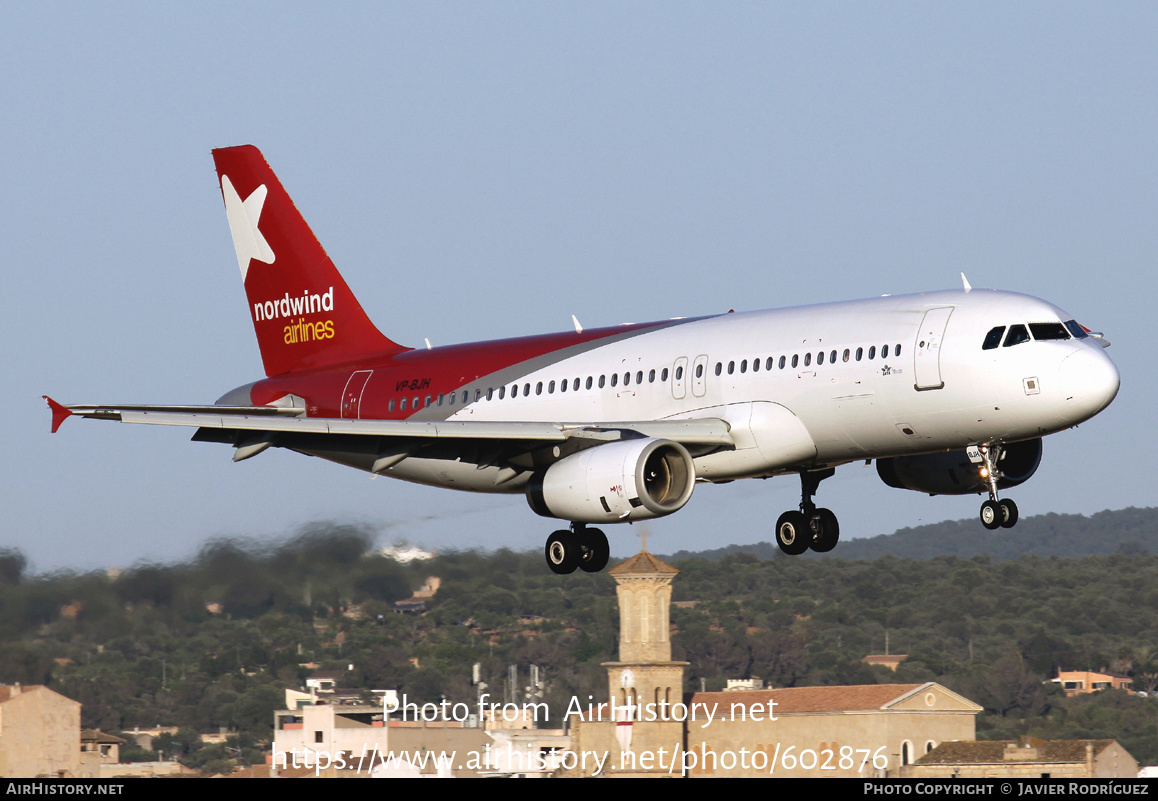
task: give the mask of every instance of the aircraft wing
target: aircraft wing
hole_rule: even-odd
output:
[[[601,422],[461,421],[406,421],[304,417],[301,408],[273,407],[109,405],[63,405],[45,396],[53,414],[53,432],[70,415],[121,422],[198,428],[194,440],[233,443],[238,449],[234,460],[249,458],[273,444],[291,447],[306,438],[316,443],[318,437],[345,438],[395,438],[415,443],[439,441],[524,443],[528,451],[538,444],[561,443],[570,440],[611,441],[635,437],[666,439],[700,450],[734,446],[729,423],[718,418],[647,421]]]

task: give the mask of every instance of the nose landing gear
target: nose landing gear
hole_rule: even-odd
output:
[[[545,548],[545,557],[549,569],[556,574],[570,574],[577,568],[587,572],[598,572],[604,569],[609,559],[609,543],[602,530],[586,527],[585,523],[572,523],[569,529],[556,531],[548,537]]]
[[[1003,449],[998,445],[983,445],[978,447],[983,459],[982,476],[987,482],[990,498],[981,505],[980,519],[985,529],[994,530],[1001,527],[1012,528],[1018,521],[1018,509],[1015,503],[1009,499],[999,500],[997,483],[1003,475],[997,466]]]
[[[781,550],[787,555],[798,555],[809,549],[819,552],[831,551],[839,540],[839,523],[834,513],[825,508],[817,508],[811,498],[816,492],[820,481],[835,474],[834,467],[825,470],[801,472],[802,498],[798,511],[787,511],[780,516],[776,525],[776,541]]]

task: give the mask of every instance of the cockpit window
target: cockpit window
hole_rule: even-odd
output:
[[[1030,323],[1029,327],[1034,340],[1038,341],[1061,340],[1067,340],[1070,338],[1064,326],[1059,322],[1055,323]]]
[[[1020,324],[1011,326],[1002,347],[1009,347],[1026,342],[1030,340],[1030,335],[1025,326]]]
[[[1073,337],[1079,339],[1086,338],[1088,335],[1081,325],[1076,322],[1076,320],[1069,320],[1064,325]]]
[[[1000,345],[1002,336],[1005,331],[1005,326],[999,326],[990,330],[984,339],[983,346],[983,350],[995,349]]]

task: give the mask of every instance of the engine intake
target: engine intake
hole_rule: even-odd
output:
[[[878,459],[876,463],[878,475],[888,486],[923,492],[933,495],[958,495],[984,493],[989,487],[980,474],[980,465],[973,463],[964,450],[943,453]],[[998,489],[1007,489],[1018,485],[1029,479],[1036,471],[1040,463],[1042,452],[1041,438],[1004,446],[998,467],[1003,476],[997,483]]]
[[[685,505],[694,490],[695,472],[691,456],[683,446],[673,441],[647,438],[602,444],[567,456],[533,477],[527,487],[527,502],[538,515],[577,522],[602,523],[650,519],[671,514]]]

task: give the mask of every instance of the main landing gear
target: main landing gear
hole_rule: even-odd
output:
[[[1018,510],[1016,505],[1011,499],[999,500],[997,484],[1002,475],[997,466],[1002,450],[999,445],[983,445],[978,447],[983,459],[982,478],[987,481],[990,498],[980,506],[980,519],[986,529],[993,530],[1001,527],[1011,528],[1018,522]]]
[[[609,543],[602,530],[586,527],[585,523],[571,523],[569,530],[557,530],[548,537],[545,548],[545,556],[549,568],[556,574],[570,574],[578,568],[586,572],[598,572],[604,569],[609,559]]]
[[[780,516],[776,525],[776,541],[782,552],[791,555],[798,555],[809,549],[819,552],[831,551],[839,540],[839,525],[835,514],[828,509],[815,507],[811,497],[816,493],[820,481],[835,474],[834,468],[817,471],[801,472],[802,498],[798,511],[788,511]]]

